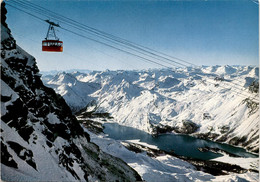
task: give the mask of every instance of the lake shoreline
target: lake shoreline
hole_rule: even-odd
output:
[[[199,148],[217,148],[227,153],[233,154],[240,157],[248,157],[255,158],[259,156],[246,151],[246,149],[239,147],[234,146],[224,143],[224,144],[217,142],[203,139],[188,135],[184,134],[176,134],[170,133],[162,134],[155,136],[138,129],[121,125],[117,123],[103,123],[103,132],[109,135],[109,137],[118,140],[131,140],[140,139],[140,141],[148,144],[157,146],[159,149],[167,151],[174,151],[178,155],[204,160],[208,160],[224,156],[223,154],[218,152],[214,152],[213,150],[208,150],[207,152],[203,152],[199,151]]]
[[[226,145],[242,149],[246,151],[246,152],[256,156],[257,157],[259,157],[259,154],[254,152],[252,152],[247,149],[240,146],[238,146],[222,142],[211,140],[204,137],[204,138],[199,136],[196,134],[187,134],[172,132],[168,132],[164,133],[161,133],[155,136],[153,135],[151,136],[155,137],[163,135],[172,135],[187,136],[193,137],[197,139],[202,139],[207,141],[212,142],[219,144]],[[118,124],[117,122],[116,124]],[[122,124],[121,126],[123,126]]]
[[[237,165],[216,161],[206,160],[201,160],[187,157],[175,154],[174,152],[168,152],[163,150],[151,148],[148,147],[140,144],[128,142],[126,141],[122,141],[121,144],[123,144],[127,149],[136,153],[146,152],[148,156],[153,157],[160,157],[165,155],[169,155],[178,158],[187,162],[193,165],[198,171],[202,171],[214,175],[212,176],[227,175],[230,173],[237,173],[241,174],[242,173],[246,173],[247,171],[254,172],[258,173],[259,171],[252,169],[245,169]]]
[[[196,170],[205,172],[213,175],[214,176],[227,175],[231,173],[235,173],[239,174],[249,172],[254,172],[258,173],[258,170],[254,169],[246,169],[241,167],[241,166],[223,162],[219,161],[206,160],[202,160],[194,158],[182,156],[177,154],[172,151],[168,152],[159,148],[157,149],[153,147],[152,148],[146,145],[145,145],[134,143],[129,142],[125,140],[120,140],[120,143],[125,146],[128,150],[135,152],[135,153],[146,152],[149,157],[159,157],[167,155],[172,156],[187,162],[193,165],[196,169]],[[80,121],[84,127],[98,135],[102,135],[106,137],[110,138],[109,135],[104,132],[104,128],[105,128],[104,124],[113,124],[112,122],[106,122],[102,121],[100,122],[89,119],[87,120],[82,120]],[[184,134],[180,134],[166,133],[167,136],[168,135],[183,135],[187,136]],[[164,135],[166,135],[165,134],[161,134],[157,136]],[[114,123],[114,124],[118,124],[119,125],[118,123]],[[197,137],[191,136],[195,138]],[[227,145],[229,144],[224,144]]]

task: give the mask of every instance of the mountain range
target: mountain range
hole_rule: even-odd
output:
[[[258,94],[259,68],[255,66],[210,66],[164,69],[158,69],[126,71],[122,70],[112,71],[108,70],[104,71],[94,71],[86,74],[78,72],[70,73],[62,72],[51,77],[45,78],[45,85],[51,87],[64,98],[67,103],[74,112],[84,109],[87,111],[104,112],[109,113],[114,119],[119,124],[140,129],[151,134],[158,134],[165,132],[183,133],[243,147],[252,152],[259,152],[259,146],[258,128],[259,114],[258,110],[259,106]]]
[[[182,159],[164,152],[153,146],[137,141],[119,141],[109,138],[103,133],[94,133],[102,128],[102,122],[110,121],[140,129],[153,135],[157,135],[166,132],[181,133],[242,146],[252,152],[258,152],[258,146],[259,140],[257,136],[259,115],[257,111],[259,107],[257,96],[259,86],[258,67],[242,66],[221,66],[190,68],[158,69],[150,70],[128,71],[121,70],[113,71],[92,71],[88,73],[74,72],[64,72],[42,75],[38,68],[35,58],[18,46],[6,22],[6,14],[5,3],[1,2],[1,9],[1,138],[1,180],[6,181],[147,181],[243,181],[254,181],[258,179],[256,158],[235,158],[223,156],[222,160],[229,160],[230,164],[217,161],[207,161],[203,164],[211,164],[210,167],[201,165],[201,161]],[[79,113],[86,116],[104,116],[96,118],[81,118],[74,116]],[[234,165],[233,159],[241,162],[240,166]],[[202,170],[206,168],[211,170],[214,174]],[[219,174],[214,176],[217,165]],[[90,128],[85,127],[87,122],[91,124]],[[229,168],[220,169],[223,165]]]

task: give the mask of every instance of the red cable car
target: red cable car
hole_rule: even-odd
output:
[[[53,52],[63,52],[63,42],[58,39],[55,33],[55,31],[54,26],[59,27],[61,27],[57,24],[55,24],[55,23],[48,20],[44,20],[48,23],[49,23],[49,26],[47,34],[45,40],[42,41],[42,51]],[[54,37],[54,39],[50,39],[50,37]]]

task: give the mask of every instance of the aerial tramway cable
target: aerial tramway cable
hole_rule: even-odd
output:
[[[164,56],[156,54],[152,52],[151,51],[156,51],[150,49],[150,51],[144,49],[145,47],[132,43],[121,38],[116,37],[114,36],[90,27],[75,21],[69,18],[67,18],[62,15],[60,15],[44,8],[43,7],[35,9],[35,7],[29,7],[31,9],[37,13],[38,13],[44,16],[49,17],[51,16],[54,19],[68,25],[79,30],[84,31],[91,34],[103,39],[110,41],[112,41],[116,44],[125,48],[127,48],[142,54],[145,56],[149,56],[151,58],[159,59],[165,63],[170,65],[177,66],[174,64],[177,64],[185,67],[187,66],[186,64],[193,65],[195,64],[187,62],[183,60],[181,61],[185,62],[185,64],[181,63],[178,62],[170,59]],[[25,2],[18,2],[16,0],[12,0],[25,8],[28,8],[29,5],[23,3]],[[37,7],[39,5],[33,5]],[[177,59],[179,58],[175,58],[173,59]]]
[[[107,46],[123,52],[129,54],[133,56],[135,56],[146,61],[151,62],[158,65],[169,68],[169,67],[163,64],[155,62],[156,61],[152,61],[152,60],[136,54],[132,53],[121,48],[116,47],[112,45],[109,45],[109,44],[92,38],[75,32],[76,31],[72,31],[65,28],[60,27],[60,28],[65,30],[66,31],[73,33],[77,35],[88,39],[93,41]],[[150,56],[148,57],[153,58],[157,59],[156,58],[149,55],[141,52],[139,51],[137,51],[137,52],[142,54],[146,56]],[[83,30],[81,29],[80,29],[72,25],[70,25],[70,26],[79,30]],[[163,60],[160,60],[168,64],[170,64],[174,66],[177,66],[170,63],[168,63]],[[66,21],[65,24],[67,24]],[[182,63],[177,63],[180,64]],[[185,66],[187,65],[182,65]],[[54,19],[56,19],[55,17]]]
[[[151,58],[157,59],[164,62],[164,63],[176,66],[176,65],[166,62],[165,60],[173,62],[182,66],[188,66],[181,63],[168,59],[167,57],[171,57],[180,61],[191,65],[196,66],[195,64],[186,61],[181,59],[164,54],[159,52],[159,53],[164,55],[166,57],[162,57],[153,53],[154,52],[158,52],[159,51],[152,50],[153,52],[152,52],[142,49],[142,47],[148,49],[147,47],[141,46],[126,40],[98,30],[94,28],[88,26],[66,17],[62,15],[56,13],[47,9],[32,3],[30,3],[26,1],[21,2],[16,0],[13,0],[14,2],[19,3],[20,6],[24,6],[25,8],[29,8],[36,12],[41,14],[42,15],[50,17],[51,16],[55,19],[59,21],[61,21],[65,24],[69,25],[72,24],[71,26],[79,30],[86,31],[90,31],[90,33],[94,34],[99,37],[105,37],[106,39],[110,38],[113,41],[117,41],[116,43],[124,47],[127,45],[128,46],[133,46],[130,49],[142,54],[145,56],[149,56]],[[244,89],[244,87],[231,82],[229,83],[235,85],[235,88],[240,89],[236,87],[238,86]],[[146,53],[140,52],[142,51],[146,51]],[[137,51],[136,48],[141,48]],[[50,16],[47,15],[50,14]],[[152,55],[147,55],[150,54]],[[158,57],[153,57],[156,56]]]
[[[110,43],[103,42],[87,36],[81,34],[63,27],[59,27],[62,29],[69,32],[92,41],[96,42],[125,53],[139,58],[146,62],[148,62],[159,65],[163,67],[169,68],[169,67],[156,61],[149,59],[151,58],[159,61],[164,61],[159,58],[173,62],[183,66],[188,66],[183,64],[176,61],[171,60],[160,55],[168,56],[166,57],[177,59],[185,64],[196,65],[192,63],[190,63],[181,59],[170,56],[137,44],[135,44],[131,42],[106,33],[85,25],[77,22],[71,19],[65,17],[61,15],[57,16],[52,14],[54,13],[42,7],[40,8],[36,8],[36,6],[41,7],[37,5],[31,6],[25,1],[28,4],[21,4],[22,3],[15,0],[13,0],[6,3],[6,4],[23,12],[36,18],[43,21],[47,21],[43,19],[26,11],[11,5],[8,3],[11,2],[20,3],[20,4],[23,8],[27,10],[30,8],[32,12],[33,11],[46,17],[53,18],[62,22],[76,29],[81,31],[92,32],[92,36],[94,34],[100,38],[104,37],[106,41],[113,41],[112,43],[119,45],[121,45],[122,44],[124,48],[128,48],[131,50],[125,50],[121,48],[116,47],[115,45],[111,45]],[[142,56],[136,53],[130,52],[133,51],[143,54],[144,56]],[[245,95],[237,92],[236,93],[244,96],[249,97]],[[149,58],[143,57],[145,56],[149,56],[150,58]],[[169,65],[171,63],[165,62]],[[222,86],[224,88],[229,89],[231,88],[227,88]],[[155,54],[158,53],[162,55]],[[213,83],[211,82],[211,84],[215,84]],[[255,101],[255,98],[251,98],[254,99]],[[29,3],[32,4],[34,3]],[[242,91],[244,90],[239,90]]]
[[[108,43],[102,42],[100,41],[84,35],[78,33],[68,29],[64,28],[60,26],[59,28],[71,33],[72,33],[83,38],[99,43],[111,48],[113,48],[117,50],[121,51],[130,55],[135,56],[147,62],[153,63],[163,67],[169,68],[169,67],[165,65],[149,59],[136,54],[130,52],[116,47],[112,45],[106,44]],[[34,15],[31,13],[26,12],[26,11],[19,8],[13,6],[8,3],[6,4],[8,5],[27,14],[32,16],[42,21],[47,21],[43,19],[35,15]]]

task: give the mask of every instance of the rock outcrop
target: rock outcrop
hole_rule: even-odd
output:
[[[17,45],[5,21],[6,17],[6,10],[3,2],[1,6],[1,108],[1,179],[5,181],[73,181],[77,180],[86,181],[134,181],[141,180],[140,175],[121,160],[105,153],[100,150],[98,146],[90,142],[89,136],[84,130],[71,111],[69,107],[61,96],[56,94],[53,89],[44,86],[40,78],[39,70],[36,64],[35,58],[30,55]]]

